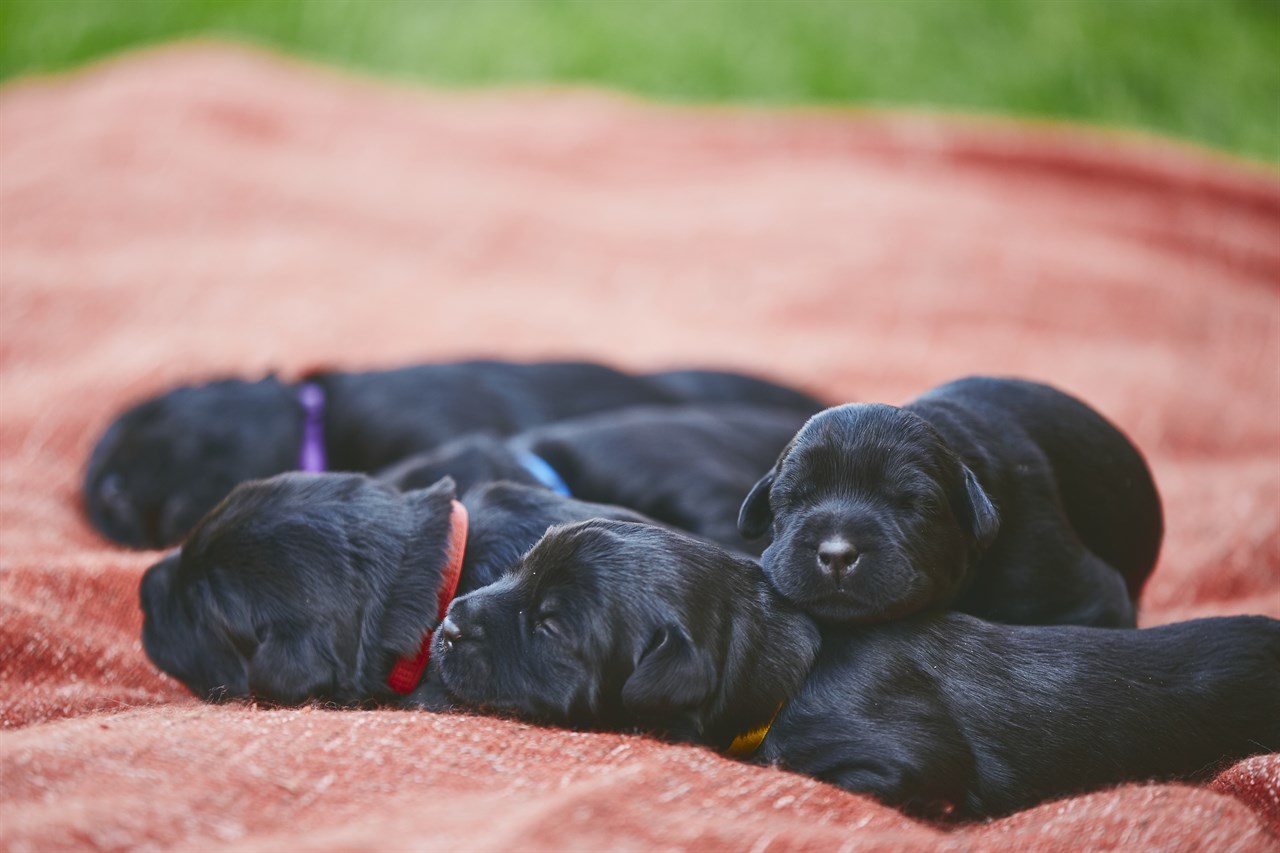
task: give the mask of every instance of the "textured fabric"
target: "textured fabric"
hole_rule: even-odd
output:
[[[759,371],[835,400],[903,401],[937,382],[975,372],[1039,377],[1087,399],[1125,429],[1147,453],[1165,501],[1169,533],[1140,615],[1146,625],[1206,615],[1280,612],[1280,185],[1277,173],[1162,142],[1072,129],[847,112],[680,109],[582,91],[436,94],[372,83],[221,45],[190,45],[123,59],[63,78],[13,83],[0,92],[0,562],[0,847],[17,851],[69,847],[261,850],[440,849],[868,849],[928,845],[969,849],[1274,849],[1280,825],[1280,758],[1254,757],[1203,785],[1130,785],[1055,802],[991,823],[939,829],[811,779],[637,736],[573,733],[474,715],[205,706],[153,669],[141,651],[137,580],[159,554],[124,551],[97,537],[79,512],[78,483],[92,442],[121,406],[180,381],[277,371],[292,380],[317,367],[371,368],[480,355],[510,358],[587,357],[634,369],[701,364]]]

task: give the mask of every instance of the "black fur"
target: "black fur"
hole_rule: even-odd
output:
[[[755,563],[705,542],[648,525],[597,520],[551,529],[510,572],[491,585],[454,600],[433,644],[433,664],[450,694],[467,704],[585,728],[647,728],[681,740],[723,743],[770,713],[797,689],[818,647],[818,632],[810,618],[778,601]]]
[[[1149,470],[1136,448],[1112,425],[1080,401],[1046,386],[1017,380],[970,378],[943,385],[900,408],[875,404],[850,404],[820,412],[806,424],[743,503],[738,525],[749,539],[773,531],[773,541],[763,553],[763,568],[778,591],[816,617],[827,621],[867,623],[897,618],[925,609],[945,607],[1005,623],[1134,626],[1138,596],[1157,559],[1163,528],[1160,500]]]
[[[397,658],[418,650],[424,631],[436,627],[437,601],[449,535],[454,483],[446,478],[428,488],[403,493],[364,474],[287,474],[243,484],[196,526],[182,549],[148,569],[141,584],[144,646],[153,663],[210,701],[249,697],[283,705],[315,700],[350,705],[373,702],[434,706],[436,690],[428,681],[406,699],[390,690],[385,682]],[[553,524],[601,516],[641,520],[631,511],[563,498],[539,488],[497,483],[477,486],[461,498],[471,517],[458,594],[492,583]]]
[[[1258,616],[1208,618],[1135,631],[1073,626],[1009,626],[955,613],[921,615],[872,627],[833,626],[824,630],[820,652],[802,688],[786,704],[756,757],[875,797],[921,816],[973,818],[1003,815],[1041,802],[1129,781],[1209,778],[1232,761],[1257,753],[1280,751],[1280,621]]]
[[[1206,777],[1230,760],[1280,748],[1280,622],[1259,616],[1206,619],[1138,631],[993,624],[958,613],[930,613],[880,625],[818,627],[771,588],[757,565],[709,544],[652,526],[596,520],[551,529],[507,576],[454,602],[434,639],[433,665],[449,695],[470,706],[571,726],[645,730],[720,747],[778,714],[753,761],[775,763],[924,816],[972,818],[1005,814],[1050,799],[1132,780]]]
[[[83,496],[87,514],[94,527],[114,541],[136,547],[160,547],[176,542],[240,481],[293,469],[298,463],[304,417],[294,389],[271,377],[254,383],[230,379],[199,386],[181,387],[128,409],[113,422],[94,448],[85,475]]]
[[[569,362],[521,364],[487,361],[469,361],[363,373],[324,372],[308,378],[326,391],[325,442],[330,470],[371,472],[465,434],[483,430],[504,436],[543,423],[634,405],[739,402],[817,411],[822,405],[800,392],[750,376],[714,371],[681,371],[634,376],[597,364]],[[231,380],[178,388],[125,410],[107,430],[91,455],[84,481],[84,501],[90,522],[110,539],[136,547],[162,547],[176,543],[238,483],[297,468],[304,418],[295,387],[271,377],[258,382]]]
[[[533,452],[552,466],[575,497],[592,502],[629,507],[647,516],[734,549],[758,554],[760,548],[744,541],[736,526],[737,509],[761,471],[769,467],[809,414],[795,409],[724,404],[720,405],[632,407],[536,427],[506,439],[493,435],[475,435],[453,440],[434,451],[408,459],[379,475],[402,488],[417,488],[450,475],[462,491],[479,482],[503,480],[536,484],[538,479],[521,464],[520,453]]]

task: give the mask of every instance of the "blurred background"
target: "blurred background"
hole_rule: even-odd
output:
[[[1076,121],[1157,132],[1262,161],[1280,162],[1280,0],[421,0],[0,0],[0,77],[60,71],[134,47],[185,37],[210,36],[243,40],[372,74],[448,87],[574,84],[608,87],[673,101],[914,107]]]

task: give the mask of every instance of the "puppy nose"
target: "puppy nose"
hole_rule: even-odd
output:
[[[454,643],[462,637],[461,629],[458,626],[451,618],[447,617],[439,627],[438,630],[442,636],[442,641],[446,649],[451,649]]]
[[[851,543],[842,538],[835,537],[822,542],[817,549],[817,558],[820,565],[833,576],[838,584],[840,579],[858,559],[859,553]]]

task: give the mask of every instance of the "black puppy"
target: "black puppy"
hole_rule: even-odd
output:
[[[239,485],[221,505],[199,523],[181,549],[147,570],[140,588],[144,646],[153,663],[208,700],[250,697],[286,705],[318,700],[345,705],[375,702],[434,707],[436,689],[421,679],[428,639],[452,596],[492,583],[553,524],[594,517],[642,519],[630,511],[562,498],[543,489],[503,483],[478,486],[456,501],[454,483],[446,478],[426,489],[403,493],[361,474],[287,474]]]
[[[816,412],[822,405],[801,392],[742,374],[696,370],[634,375],[593,363],[514,363],[469,361],[367,373],[317,372],[295,387],[271,377],[258,382],[228,380],[177,389],[129,408],[108,428],[91,455],[84,482],[84,501],[92,525],[113,540],[137,547],[162,547],[176,542],[237,483],[295,469],[373,471],[464,434],[482,430],[505,435],[547,422],[633,405],[732,402],[754,403]]]
[[[809,421],[747,497],[738,524],[749,540],[772,530],[774,539],[763,555],[763,568],[777,590],[818,619],[865,623],[894,619],[931,607],[944,607],[1007,623],[1134,626],[1137,597],[1156,562],[1163,531],[1161,505],[1151,474],[1137,449],[1112,425],[1082,402],[1046,386],[1017,380],[970,378],[943,385],[900,408],[875,404],[852,404],[826,410]]]
[[[742,540],[736,525],[738,507],[761,472],[769,467],[808,416],[808,412],[781,408],[725,404],[704,406],[652,406],[627,408],[537,427],[506,439],[491,435],[471,436],[454,440],[427,454],[412,457],[379,476],[402,488],[418,488],[450,475],[462,493],[476,483],[502,479],[533,484],[539,483],[587,501],[629,507],[651,518],[738,550],[759,553],[759,549]]]
[[[590,728],[642,729],[731,750],[732,754],[808,774],[923,816],[971,818],[1009,813],[1049,799],[1131,780],[1205,777],[1227,761],[1280,747],[1280,622],[1258,616],[1206,619],[1144,630],[999,625],[954,613],[923,614],[888,624],[823,629],[772,590],[757,564],[684,535],[646,525],[597,520],[553,528],[503,579],[454,601],[435,636],[432,663],[449,693],[463,703],[543,721]]]

